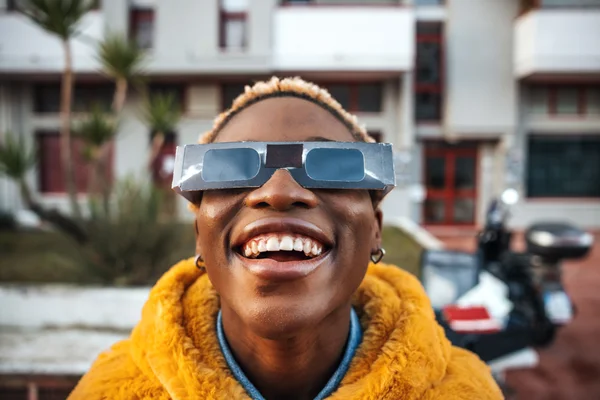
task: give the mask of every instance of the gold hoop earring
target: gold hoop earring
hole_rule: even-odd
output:
[[[370,257],[371,261],[375,264],[379,263],[382,260],[386,253],[384,248],[379,248],[376,252],[372,253]]]
[[[201,255],[199,253],[195,258],[195,265],[199,270],[204,271],[205,271],[205,268],[203,264],[204,261]]]

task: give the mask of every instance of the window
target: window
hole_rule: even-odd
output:
[[[83,84],[76,84],[73,91],[72,112],[88,112],[94,107],[99,107],[103,110],[107,111],[111,109],[115,88],[109,84]],[[34,93],[34,113],[60,113],[61,89],[60,83],[35,84],[33,91]]]
[[[600,87],[588,85],[536,85],[531,88],[530,101],[529,101],[531,113],[536,114],[556,116],[583,116],[600,115]]]
[[[180,84],[174,83],[175,84],[159,83],[153,83],[149,85],[149,90],[150,96],[163,95],[171,95],[175,100],[178,107],[181,112],[185,112],[187,104],[186,103],[186,87],[184,84]]]
[[[363,112],[374,113],[381,112],[383,107],[383,86],[381,82],[375,82],[373,83],[341,83],[323,84],[322,86],[328,90],[332,97],[340,103],[344,109],[350,112]]]
[[[417,122],[440,122],[442,113],[442,99],[443,77],[442,61],[443,57],[442,32],[442,26],[438,23],[418,23],[417,27],[415,93],[415,118]]]
[[[242,50],[246,48],[247,44],[247,18],[248,0],[221,0],[220,42],[220,48],[230,50]]]
[[[244,92],[246,85],[253,85],[250,83],[227,83],[222,85],[221,90],[221,109],[224,110],[228,109],[232,106],[233,102],[238,96]]]
[[[565,136],[538,136],[534,135],[529,138],[527,181],[528,197],[600,197],[600,136],[581,135]]]
[[[38,163],[38,184],[40,192],[45,193],[62,193],[66,192],[66,188],[62,163],[61,153],[60,136],[58,132],[38,132],[37,137]],[[78,193],[87,193],[89,184],[90,168],[83,155],[83,143],[75,138],[72,138],[72,152],[76,186]],[[112,168],[113,162],[113,153],[111,152],[109,156],[109,167],[107,173],[107,179],[111,183],[113,173]]]
[[[131,40],[135,41],[140,48],[145,49],[150,49],[153,47],[154,31],[154,10],[147,8],[134,8],[130,10],[130,30],[129,35]]]
[[[378,143],[384,142],[383,141],[383,136],[381,132],[382,131],[369,131],[368,134]]]
[[[419,6],[423,6],[440,5],[444,5],[444,0],[414,0],[414,5]]]

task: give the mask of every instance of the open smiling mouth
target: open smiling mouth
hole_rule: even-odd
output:
[[[248,259],[270,259],[279,262],[294,262],[311,260],[319,257],[325,254],[328,250],[325,245],[314,239],[304,235],[285,233],[269,233],[256,236],[244,243],[238,250],[239,254]]]

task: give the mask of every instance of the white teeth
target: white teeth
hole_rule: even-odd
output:
[[[316,244],[314,244],[311,250],[312,255],[318,255],[318,248]]]
[[[292,251],[294,247],[294,241],[292,237],[288,236],[284,236],[281,240],[280,244],[279,245],[279,250],[288,251]]]
[[[303,247],[304,247],[303,243],[301,239],[297,238],[294,242],[293,250],[298,251],[303,251]]]
[[[310,253],[311,247],[311,242],[308,240],[306,240],[304,244],[303,250],[306,255],[308,255]]]
[[[269,251],[278,251],[280,250],[278,238],[272,237],[268,239],[266,245],[266,250]]]
[[[260,240],[258,244],[258,251],[261,252],[265,252],[267,251],[266,242],[264,240]]]
[[[262,253],[266,252],[287,251],[294,251],[303,252],[308,257],[314,257],[318,256],[322,253],[323,249],[321,244],[309,238],[303,237],[295,237],[291,235],[282,235],[272,234],[270,235],[263,235],[259,237],[256,237],[245,244],[242,248],[242,252],[246,258],[257,258]]]

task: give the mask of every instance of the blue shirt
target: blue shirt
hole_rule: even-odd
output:
[[[351,309],[350,327],[348,340],[346,346],[341,362],[337,369],[327,383],[314,400],[321,400],[332,394],[336,390],[349,368],[352,359],[362,339],[362,331],[357,314],[354,309]],[[220,347],[226,361],[233,375],[246,391],[252,400],[265,400],[264,398],[252,383],[248,379],[235,359],[230,349],[224,334],[220,309],[217,318],[217,335]]]

